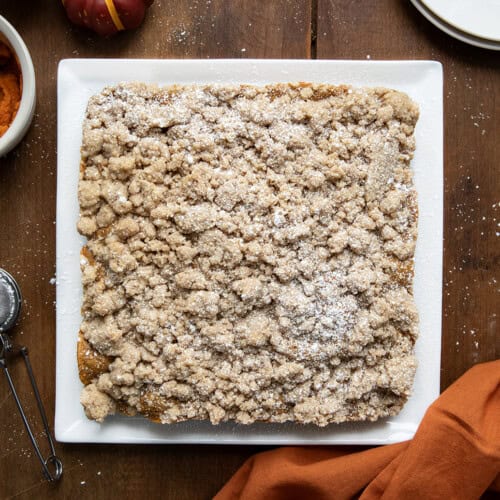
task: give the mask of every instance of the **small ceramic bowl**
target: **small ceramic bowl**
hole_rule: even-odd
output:
[[[32,121],[35,109],[36,97],[36,89],[34,68],[30,54],[23,40],[19,34],[9,22],[4,17],[0,16],[0,41],[6,43],[15,55],[17,59],[21,72],[22,80],[22,92],[20,105],[17,114],[7,130],[0,139],[0,158],[10,151],[19,143],[26,133]]]

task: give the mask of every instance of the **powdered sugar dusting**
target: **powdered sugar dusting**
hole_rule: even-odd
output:
[[[129,84],[111,87],[91,99],[85,123],[79,196],[81,217],[77,228],[90,239],[82,256],[84,294],[80,369],[87,381],[81,400],[89,417],[100,421],[113,411],[139,412],[165,423],[194,419],[282,422],[288,420],[320,425],[348,420],[372,419],[399,411],[409,392],[414,371],[413,343],[417,334],[417,314],[410,294],[416,233],[416,200],[409,163],[414,149],[413,130],[419,111],[406,95],[385,89],[354,89],[343,86],[280,84],[263,87],[219,85],[158,88],[152,85]]]

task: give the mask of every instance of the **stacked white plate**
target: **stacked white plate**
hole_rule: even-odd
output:
[[[411,0],[415,7],[432,23],[446,33],[466,43],[491,50],[500,50],[500,0]]]

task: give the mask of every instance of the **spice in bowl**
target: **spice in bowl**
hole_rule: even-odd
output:
[[[22,92],[21,85],[21,73],[16,58],[6,44],[0,41],[0,137],[6,132],[16,115],[20,105]]]

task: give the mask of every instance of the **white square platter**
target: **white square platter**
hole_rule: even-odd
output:
[[[57,337],[55,434],[58,441],[97,443],[170,443],[290,445],[295,444],[387,444],[410,439],[414,434],[427,408],[439,394],[440,378],[443,211],[443,82],[441,63],[429,61],[261,60],[182,60],[68,59],[60,62],[58,75],[57,250]],[[213,426],[207,421],[190,422],[171,425],[158,425],[140,417],[113,416],[101,424],[87,419],[79,402],[81,388],[76,359],[76,346],[81,316],[80,311],[82,292],[79,263],[79,252],[85,240],[76,230],[79,209],[77,197],[82,124],[88,99],[105,87],[123,81],[140,81],[162,84],[247,83],[262,85],[267,83],[304,81],[359,86],[385,86],[405,92],[420,106],[420,117],[415,131],[417,148],[412,163],[419,204],[419,231],[415,260],[414,294],[420,317],[420,336],[416,345],[416,355],[419,363],[412,396],[398,416],[371,423],[333,424],[323,428],[293,424],[255,424],[247,426],[230,423]]]

